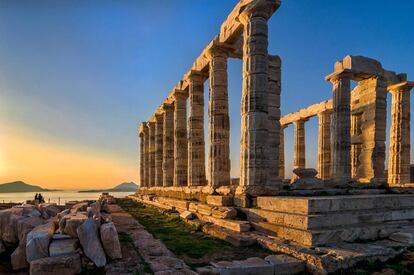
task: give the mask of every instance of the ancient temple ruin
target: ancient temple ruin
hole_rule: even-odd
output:
[[[381,63],[369,57],[348,55],[335,63],[333,72],[324,78],[332,84],[332,93],[327,92],[327,100],[283,116],[280,111],[282,57],[268,53],[268,20],[281,4],[278,0],[240,0],[221,26],[220,32],[206,47],[150,118],[139,126],[140,150],[140,190],[134,198],[157,207],[194,212],[202,220],[242,233],[252,229],[283,240],[289,240],[306,247],[363,240],[373,240],[391,235],[414,221],[414,195],[400,193],[411,193],[410,172],[410,91],[414,86],[405,73],[396,73],[382,67]],[[228,99],[227,62],[229,58],[238,58],[243,60],[243,81],[241,109],[240,181],[231,181],[229,140],[230,134]],[[319,119],[318,154],[317,170],[306,168],[305,143],[305,122],[316,115]],[[294,124],[294,177],[289,181],[285,179],[284,129],[290,124]],[[387,92],[392,94],[391,125],[388,158],[388,172],[385,168],[386,152]],[[246,221],[235,220],[228,216],[213,215],[213,210],[225,212],[226,207],[235,207],[247,216]],[[205,153],[204,124],[204,105],[208,104],[208,149]],[[256,237],[257,242],[270,249],[282,249],[283,245],[276,246],[264,237]],[[209,91],[204,91],[204,81],[209,81]],[[208,102],[204,102],[204,92],[209,92]],[[352,90],[351,81],[358,82]],[[187,115],[187,101],[190,109]]]

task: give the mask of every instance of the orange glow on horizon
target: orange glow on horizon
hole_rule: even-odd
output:
[[[26,132],[24,130],[5,126],[3,123],[2,128],[7,130],[0,132],[0,184],[13,181],[21,180],[29,184],[39,185],[45,188],[64,189],[105,188],[112,187],[120,183],[127,181],[133,181],[137,184],[138,172],[138,165],[135,163],[130,163],[111,155],[84,149],[69,145],[43,141],[34,135]]]

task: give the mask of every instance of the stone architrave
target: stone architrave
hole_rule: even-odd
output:
[[[186,119],[187,115],[186,104],[186,100],[187,96],[184,91],[180,90],[175,90],[174,97],[174,105],[175,109],[174,114],[174,179],[173,186],[187,186],[188,178],[187,174],[188,172],[188,153],[187,130],[187,123]]]
[[[279,154],[279,164],[278,168],[279,170],[278,174],[281,180],[283,180],[285,177],[285,156],[284,137],[284,129],[288,126],[286,125],[281,125],[280,132]]]
[[[149,187],[150,167],[150,159],[149,155],[150,153],[150,149],[149,132],[148,123],[145,123],[144,128],[143,126],[144,138],[144,142],[145,140],[144,147],[144,164],[145,162],[144,169],[144,185],[145,187]]]
[[[241,130],[240,169],[240,184],[236,191],[237,194],[245,194],[256,195],[265,194],[268,177],[269,162],[268,125],[268,72],[269,68],[268,55],[268,29],[267,20],[273,12],[281,4],[278,2],[260,0],[248,4],[238,17],[238,19],[243,26],[243,85],[241,109]]]
[[[139,130],[140,146],[140,187],[144,187],[146,182],[145,181],[145,135],[143,131],[143,127],[145,127],[144,123],[142,123]]]
[[[388,87],[388,89],[392,95],[392,101],[390,138],[388,172],[388,185],[398,185],[410,182],[410,91],[414,86],[414,82],[403,82]]]
[[[331,178],[331,133],[330,129],[331,123],[331,111],[325,111],[318,114],[319,121],[318,130],[318,177],[323,180],[327,180]]]
[[[149,187],[154,187],[155,185],[155,122],[150,121],[149,123],[148,121],[149,135]]]
[[[189,98],[188,139],[188,186],[201,186],[206,184],[205,161],[204,123],[204,81],[205,77],[200,73],[195,71],[191,71],[187,78],[189,86]]]
[[[164,123],[162,114],[156,114],[155,117],[155,186],[163,186],[163,172],[162,168],[163,158],[163,127]]]
[[[174,105],[170,104],[164,104],[163,107],[164,112],[163,115],[164,130],[163,137],[163,147],[164,145],[163,154],[163,161],[162,165],[163,175],[163,187],[173,186],[174,176]]]
[[[306,168],[306,160],[305,139],[305,120],[298,120],[293,123],[294,125],[294,169],[301,168]],[[298,178],[297,177],[295,173],[292,178],[293,180]]]
[[[223,47],[213,46],[207,53],[209,61],[209,112],[208,116],[209,128],[209,148],[208,165],[209,185],[213,188],[217,188],[221,186],[230,185],[230,126],[228,100],[228,88],[227,63],[228,53]]]
[[[331,171],[332,175],[332,179],[339,183],[344,184],[348,182],[351,178],[351,135],[350,131],[351,125],[350,102],[350,87],[351,73],[345,70],[341,72],[336,72],[328,76],[326,79],[330,81],[333,85],[333,117],[332,166]]]
[[[281,184],[279,173],[279,161],[280,127],[280,118],[281,114],[280,109],[281,80],[281,60],[279,56],[273,56],[269,55],[268,84],[268,131],[269,162],[268,186],[269,185],[274,187],[282,185]]]

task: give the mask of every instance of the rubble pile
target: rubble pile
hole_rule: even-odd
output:
[[[105,193],[96,201],[86,201],[77,203],[67,207],[62,212],[62,207],[52,204],[43,203],[38,205],[24,204],[0,211],[0,254],[10,252],[12,270],[20,270],[30,267],[30,274],[75,274],[81,272],[82,267],[91,269],[104,267],[109,259],[117,259],[122,258],[121,249],[116,228],[112,222],[110,216],[105,209],[116,200],[110,195]]]

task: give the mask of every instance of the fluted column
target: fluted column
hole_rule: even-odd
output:
[[[226,50],[217,46],[213,46],[208,52],[209,64],[209,107],[208,120],[209,124],[208,131],[209,141],[208,174],[209,178],[208,183],[211,188],[215,188],[226,185],[230,185],[230,124],[229,119],[228,96],[227,60],[228,56]]]
[[[143,127],[144,139],[145,142],[144,145],[144,185],[145,187],[149,187],[150,167],[150,160],[149,155],[150,149],[149,151],[150,146],[150,142],[149,133],[148,123],[143,123]]]
[[[186,119],[187,115],[186,106],[186,100],[187,96],[184,91],[175,90],[174,97],[174,105],[175,109],[174,114],[174,182],[174,186],[187,186],[188,182],[188,153],[187,130],[187,123]]]
[[[305,146],[305,120],[299,120],[294,122],[294,167],[292,168],[305,168],[306,166],[306,160],[305,153],[306,155]]]
[[[206,184],[205,163],[205,152],[204,129],[204,77],[198,72],[192,71],[188,76],[187,80],[189,85],[189,108],[188,151],[188,186],[200,186]]]
[[[279,163],[278,170],[279,170],[278,174],[280,179],[283,180],[285,177],[285,156],[284,137],[284,129],[288,126],[286,125],[282,125],[280,129],[280,134],[279,153]]]
[[[330,129],[331,123],[331,111],[325,111],[318,114],[319,121],[318,132],[318,177],[322,179],[322,180],[326,180],[331,178],[331,172],[330,174],[331,166],[331,133]]]
[[[280,186],[282,182],[281,182],[279,174],[279,157],[280,131],[280,105],[281,83],[281,60],[279,56],[272,56],[268,56],[269,61],[268,82],[268,145],[269,149],[268,153],[269,157],[268,181],[268,185],[273,187]]]
[[[243,25],[243,82],[241,112],[241,118],[240,183],[236,193],[241,194],[247,193],[251,195],[260,195],[266,193],[265,185],[267,185],[269,164],[268,145],[268,65],[268,28],[267,21],[272,12],[277,8],[279,4],[269,1],[258,0],[252,3],[245,8],[238,18]]]
[[[155,186],[163,186],[163,172],[162,168],[163,158],[163,114],[156,114],[155,117],[155,171]]]
[[[351,74],[346,72],[339,73],[334,73],[326,78],[333,84],[333,125],[332,170],[332,178],[337,181],[343,184],[351,179],[351,135],[350,131],[351,125],[350,102],[350,94],[351,90],[350,86]]]
[[[410,182],[410,91],[414,86],[414,82],[404,82],[388,87],[390,92],[392,95],[392,101],[390,139],[389,152],[388,175],[388,184],[392,186]]]
[[[163,175],[163,187],[173,186],[174,176],[174,105],[170,105],[164,104],[163,107],[163,122],[164,126],[163,128],[164,132],[163,133],[163,161],[162,165]]]
[[[155,133],[155,122],[150,121],[152,122],[148,122],[149,134],[149,182],[148,186],[150,187],[154,187],[155,185]]]
[[[140,126],[139,130],[140,146],[140,187],[144,187],[145,185],[145,143],[144,131],[143,130],[145,126],[143,122]]]

